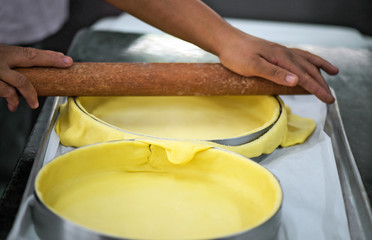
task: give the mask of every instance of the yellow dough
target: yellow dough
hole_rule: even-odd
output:
[[[259,225],[271,218],[280,208],[282,200],[282,193],[279,183],[271,173],[258,164],[237,154],[209,146],[187,142],[159,140],[144,141],[122,141],[103,143],[80,148],[60,156],[42,168],[36,179],[36,191],[39,198],[53,211],[64,218],[93,230],[119,237],[142,239],[202,239],[219,237],[247,230]]]
[[[199,141],[238,138],[262,130],[274,123],[273,127],[265,134],[254,141],[236,146],[230,146],[209,142],[208,144],[234,151],[248,157],[255,157],[264,153],[269,154],[279,146],[288,146],[304,142],[315,128],[315,122],[311,119],[307,119],[293,115],[280,99],[278,100],[272,96],[215,96],[211,97],[183,96],[176,97],[87,97],[69,98],[67,103],[61,106],[60,116],[57,122],[56,129],[63,145],[77,147],[105,141],[125,139],[152,138],[160,138]],[[295,128],[290,127],[292,119],[295,123]]]
[[[130,132],[151,136],[179,139],[198,139],[202,140],[217,139],[223,139],[241,136],[257,131],[269,125],[275,121],[279,115],[279,110],[277,100],[271,97],[261,97],[258,102],[256,97],[248,97],[127,97],[91,98],[85,97],[79,99],[81,104],[87,112],[99,119],[109,124]],[[262,114],[255,114],[260,111]]]

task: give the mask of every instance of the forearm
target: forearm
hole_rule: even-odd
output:
[[[190,42],[214,54],[218,55],[221,50],[220,48],[225,40],[224,39],[236,30],[205,4],[198,0],[107,0],[108,2],[126,12],[160,29],[165,32],[189,42]]]

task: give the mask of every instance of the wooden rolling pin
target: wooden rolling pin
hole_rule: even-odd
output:
[[[281,86],[270,81],[256,77],[244,77],[230,71],[218,63],[87,63],[76,63],[71,67],[66,69],[43,67],[21,68],[14,69],[23,74],[31,81],[39,96],[119,96],[123,95],[132,96],[151,96],[204,95],[208,96],[219,95],[268,95],[291,94],[309,94],[302,87],[289,87]]]

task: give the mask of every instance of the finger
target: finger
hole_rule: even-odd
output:
[[[280,67],[287,69],[298,76],[298,84],[308,91],[316,96],[321,100],[326,103],[333,103],[335,99],[332,95],[328,85],[320,73],[319,69],[316,67],[305,58],[301,55],[291,54],[291,55],[278,63]]]
[[[294,56],[292,62],[294,62],[297,64],[288,64],[288,68],[299,76],[299,80],[298,84],[308,91],[316,96],[321,100],[326,103],[333,103],[335,99],[333,97],[328,85],[320,73],[319,69],[309,62],[306,59],[299,55]]]
[[[314,64],[308,61],[309,60],[302,57],[297,57],[296,60],[298,64],[299,67],[297,69],[299,70],[295,70],[299,75],[301,77],[306,75],[304,74],[306,74],[310,75],[313,79],[314,80],[330,94],[332,94],[330,90],[329,86],[323,77],[318,67],[314,66]]]
[[[269,62],[262,58],[260,58],[253,67],[254,71],[252,74],[253,75],[265,78],[278,84],[288,86],[293,86],[297,85],[298,81],[298,76],[287,70],[279,66],[273,64]]]
[[[0,79],[11,87],[12,87],[16,88],[25,99],[27,103],[30,107],[34,109],[38,107],[39,105],[37,97],[37,93],[35,89],[31,83],[25,76],[13,70],[7,69],[9,70],[0,71],[1,75],[0,74]]]
[[[8,104],[8,109],[12,112],[16,111],[20,102],[19,97],[15,89],[4,82],[2,81],[0,81],[0,97],[4,97]]]
[[[10,67],[23,67],[42,66],[59,67],[63,68],[65,67],[69,67],[73,64],[73,60],[69,57],[61,53],[56,52],[47,50],[41,50],[32,48],[24,47],[17,47],[15,53],[8,59],[8,63]]]
[[[301,77],[300,76],[299,85],[301,86],[306,90],[311,93],[315,95],[317,97],[322,101],[329,104],[333,103],[335,100],[335,99],[330,92],[329,92],[319,83],[312,78],[309,74],[306,74]]]
[[[292,49],[297,53],[319,68],[323,70],[327,73],[331,75],[336,75],[339,71],[339,69],[335,66],[326,60],[320,57],[309,52],[301,50],[302,49]]]

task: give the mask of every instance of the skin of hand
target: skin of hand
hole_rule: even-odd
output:
[[[12,69],[16,67],[24,67],[43,66],[64,68],[69,67],[73,64],[73,60],[70,57],[66,56],[62,53],[45,50],[40,50],[32,48],[6,45],[0,44],[0,97],[5,98],[8,104],[8,108],[11,112],[16,111],[20,101],[19,94],[23,96],[30,107],[34,109],[38,107],[39,105],[37,97],[37,93],[31,82],[24,76],[16,71]]]
[[[300,85],[309,92],[315,95],[322,101],[326,103],[333,103],[335,100],[331,93],[329,88],[320,71],[321,69],[331,75],[336,75],[339,71],[337,67],[318,56],[300,49],[290,48],[249,35],[235,28],[222,19],[219,15],[202,2],[198,0],[106,0],[106,1],[128,13],[168,33],[184,40],[192,43],[218,56],[222,64],[227,68],[241,75],[249,77],[252,76],[262,77],[281,85],[290,86]]]
[[[338,74],[339,69],[320,57],[304,50],[293,48],[288,48],[284,46],[254,37],[244,33],[238,32],[239,37],[235,38],[237,42],[230,43],[224,46],[224,50],[220,52],[219,57],[221,62],[224,66],[237,73],[244,76],[255,76],[262,77],[281,85],[290,86],[300,85],[309,92],[315,95],[322,101],[329,104],[334,102],[335,98],[333,97],[329,87],[322,75],[320,69],[331,75]]]

